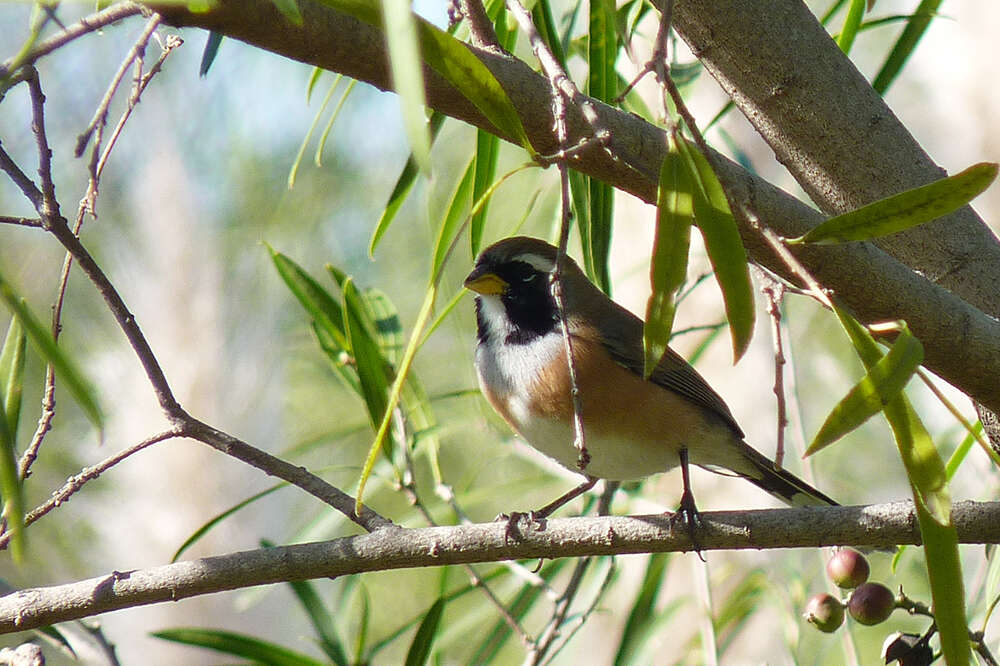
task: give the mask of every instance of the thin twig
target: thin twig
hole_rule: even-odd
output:
[[[42,228],[42,224],[40,218],[30,218],[11,216],[0,216],[0,224],[6,224],[38,228]]]
[[[502,53],[505,51],[500,44],[495,29],[486,12],[481,0],[458,0],[461,11],[469,27],[472,44],[477,47],[496,53]]]
[[[469,563],[462,566],[474,586],[480,590],[494,607],[508,626],[520,639],[525,648],[532,648],[534,644],[533,640],[520,623],[494,593],[474,568]],[[406,468],[403,480],[400,484],[400,488],[408,498],[411,504],[416,507],[428,525],[434,527],[439,526],[422,500],[417,490],[415,479],[416,475],[413,463],[413,459],[408,446],[404,446],[404,457]]]
[[[565,260],[572,213],[565,153],[568,141],[567,104],[581,100],[581,95],[537,31],[527,11],[519,0],[507,0],[508,7],[523,31],[527,33],[534,53],[550,82],[552,89],[552,104],[559,158],[557,165],[560,174],[562,219],[555,265],[550,277],[550,287],[557,308],[570,381],[574,428],[574,445],[578,452],[577,468],[584,472],[590,461],[583,421],[583,411],[573,351],[573,343],[563,301],[561,277]],[[601,132],[596,125],[596,112],[589,101],[584,101],[579,107],[594,130],[596,139]]]
[[[782,465],[785,449],[785,433],[788,423],[784,385],[784,369],[786,361],[783,344],[781,321],[782,317],[781,305],[784,294],[784,287],[782,283],[778,282],[761,272],[760,277],[765,281],[761,289],[766,299],[766,310],[769,316],[771,327],[774,357],[774,380],[773,391],[776,397],[777,405],[776,446],[774,458],[774,463],[779,469]]]
[[[134,454],[152,445],[181,435],[181,430],[177,428],[172,428],[150,437],[113,455],[97,464],[85,468],[78,473],[68,478],[62,487],[54,492],[46,501],[25,515],[25,527],[31,524],[68,500],[88,482],[97,478],[106,471]],[[0,549],[6,548],[11,536],[10,532],[0,533]]]
[[[667,61],[667,49],[672,21],[673,0],[663,0],[657,34],[654,41],[654,49],[650,57],[633,79],[616,99],[616,103],[621,103],[632,89],[650,72],[654,73],[662,89],[665,85],[665,81],[669,76]],[[664,108],[666,106],[664,97]]]
[[[51,172],[51,162],[52,152],[48,144],[44,116],[44,107],[45,97],[42,91],[37,72],[33,67],[29,67],[26,82],[29,88],[32,110],[32,129],[36,142],[38,157],[38,171],[40,182],[41,197],[40,208],[36,203],[36,209],[41,218],[43,228],[47,228],[52,221],[60,217],[60,209],[55,193],[55,187]]]
[[[4,77],[11,71],[12,67],[31,63],[72,41],[82,36],[98,30],[113,23],[148,10],[134,2],[121,2],[84,18],[60,32],[37,43],[27,56],[18,64],[9,59],[0,65],[0,78]]]

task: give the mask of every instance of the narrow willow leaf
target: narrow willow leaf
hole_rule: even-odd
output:
[[[589,4],[588,57],[588,94],[601,101],[610,102],[617,96],[618,76],[614,68],[618,53],[618,35],[616,28],[614,4],[609,0],[592,0]],[[607,294],[612,293],[609,269],[609,259],[613,217],[614,190],[610,185],[592,177],[588,177],[589,201],[589,233],[585,239],[584,252],[590,256],[598,286]]]
[[[324,338],[341,350],[349,349],[341,305],[301,267],[285,255],[267,246],[279,274],[292,293],[324,333]]]
[[[461,179],[455,188],[445,214],[438,229],[430,274],[432,282],[438,280],[446,257],[457,235],[461,230],[465,214],[471,205],[471,199],[474,177],[475,161],[471,160],[465,170]]]
[[[905,469],[915,493],[942,525],[950,523],[950,500],[947,487],[947,478],[944,465],[930,436],[906,397],[900,393],[885,404],[883,410],[893,430]],[[835,312],[869,373],[883,357],[883,353],[870,333],[850,315],[837,308]],[[908,331],[904,324],[901,334]]]
[[[264,641],[254,637],[227,631],[195,628],[179,628],[154,632],[150,635],[163,640],[210,649],[226,654],[251,660],[255,663],[267,664],[271,666],[325,666],[323,662],[276,644]]]
[[[443,77],[465,96],[502,134],[534,154],[520,118],[510,99],[490,70],[460,41],[422,19],[414,18],[420,46],[420,53],[425,63]],[[321,3],[379,28],[383,28],[381,17],[374,5],[366,0],[320,0]]]
[[[537,0],[531,8],[532,19],[544,42],[564,70],[566,65],[565,50],[557,30],[549,0]]]
[[[693,208],[695,221],[701,232],[709,258],[722,294],[730,329],[735,363],[741,358],[749,346],[754,330],[756,315],[754,304],[754,294],[745,250],[737,226],[721,184],[708,161],[702,153],[685,141],[679,141],[678,146],[680,154],[690,163],[693,180]]]
[[[849,241],[867,240],[895,233],[942,217],[965,205],[985,190],[998,175],[998,163],[978,163],[955,175],[898,194],[862,207],[851,212],[828,219],[801,237],[787,241],[791,243],[807,243],[826,244]]]
[[[397,308],[385,293],[375,288],[371,288],[362,291],[362,299],[368,319],[368,324],[374,332],[381,353],[390,365],[394,365],[399,361],[405,342],[405,337]]]
[[[892,430],[912,489],[929,578],[936,621],[946,662],[952,666],[969,664],[968,624],[964,604],[964,587],[958,549],[957,531],[951,519],[951,506],[947,483],[947,472],[930,436],[913,407],[902,393],[885,404],[884,412]],[[835,312],[851,338],[860,358],[869,370],[880,361],[881,351],[873,338],[858,322],[838,308]]]
[[[376,248],[416,181],[416,177],[419,171],[414,157],[411,153],[406,162],[373,233],[369,246],[369,255],[373,256]],[[431,116],[429,123],[429,129],[432,141],[435,139],[445,119],[445,115],[435,110]]]
[[[289,190],[295,189],[294,188],[298,170],[302,162],[305,152],[322,116],[326,109],[341,78],[339,74],[329,88],[319,108],[315,114],[308,130],[303,138],[289,171],[286,184]]]
[[[884,94],[888,88],[901,71],[910,55],[915,49],[919,41],[928,28],[931,21],[936,15],[943,0],[922,0],[915,12],[910,16],[906,26],[900,35],[872,83],[873,88],[880,94]]]
[[[325,127],[317,143],[314,159],[314,163],[316,167],[322,167],[322,154],[330,134],[335,123],[349,96],[357,84],[357,80],[352,79],[346,86]]]
[[[15,440],[9,426],[9,419],[0,403],[0,499],[2,499],[2,516],[11,535],[11,550],[14,561],[19,564],[24,561],[26,548],[25,539],[25,514],[23,489],[19,475]]]
[[[499,619],[494,624],[492,630],[486,633],[482,642],[467,663],[474,664],[489,664],[496,663],[497,656],[504,645],[513,634],[510,625],[503,619]],[[525,616],[542,596],[545,589],[542,585],[524,584],[511,602],[507,604],[510,615],[519,620]],[[570,560],[564,558],[549,562],[537,573],[543,581],[550,582],[565,566]],[[510,572],[503,567],[499,567],[486,576],[506,575]],[[457,596],[451,593],[449,600],[453,599]],[[467,586],[473,589],[478,589],[473,586]]]
[[[384,28],[390,61],[393,88],[399,97],[404,126],[416,164],[423,173],[429,175],[431,171],[430,152],[431,141],[424,110],[427,106],[416,21],[408,0],[381,0]]]
[[[173,555],[170,562],[177,562],[183,554],[206,534],[227,518],[264,497],[288,485],[288,482],[282,482],[253,495],[220,513],[215,516],[202,525],[185,540]]]
[[[838,39],[838,46],[845,54],[849,53],[861,25],[866,7],[866,0],[851,0],[851,4],[846,17],[843,28]]]
[[[296,0],[270,0],[274,5],[284,16],[289,22],[296,26],[303,26],[303,19]]]
[[[633,604],[623,630],[614,662],[615,666],[625,666],[636,663],[644,637],[647,635],[645,629],[657,619],[658,614],[655,607],[666,572],[666,568],[670,558],[669,553],[655,553],[650,556],[637,598]]]
[[[346,654],[336,631],[333,618],[321,599],[313,583],[309,581],[290,581],[289,584],[303,608],[315,631],[317,641],[324,652],[336,666],[348,666],[349,663]]]
[[[205,77],[216,57],[224,37],[221,33],[214,31],[210,31],[202,56],[199,67],[199,77]]]
[[[477,128],[476,151],[474,161],[474,178],[472,194],[472,201],[478,201],[491,186],[496,173],[499,150],[499,139],[496,135]],[[471,253],[473,257],[478,256],[482,239],[488,211],[488,200],[486,200],[473,215],[470,221],[470,233]]]
[[[388,382],[385,370],[387,363],[381,354],[373,333],[365,324],[364,304],[360,295],[352,280],[348,279],[343,285],[345,330],[358,374],[363,399],[366,405],[373,428],[377,428],[386,414],[388,387]]]
[[[99,437],[103,437],[104,416],[96,398],[96,391],[71,359],[56,343],[49,331],[32,313],[23,299],[17,297],[7,282],[0,276],[0,297],[19,320],[21,325],[37,351],[47,363],[51,364],[69,392],[91,422],[99,430]]]
[[[880,412],[889,401],[897,397],[912,377],[923,360],[923,347],[905,328],[886,355],[881,358],[832,410],[805,452],[806,456],[814,454],[858,427],[871,417]]]
[[[21,401],[23,389],[23,375],[25,360],[26,337],[20,320],[14,315],[11,320],[0,355],[0,405],[5,413],[12,438],[16,438],[21,408]]]
[[[306,99],[307,104],[309,103],[313,91],[315,87],[325,70],[319,67],[314,67],[311,73],[310,78],[307,84]]]
[[[422,666],[428,662],[433,642],[436,637],[446,603],[444,598],[439,597],[427,612],[416,633],[406,656],[405,666]]]
[[[599,283],[591,246],[590,200],[589,179],[584,175],[574,170],[569,170],[570,193],[573,211],[578,230],[583,251],[584,269],[589,279],[595,283]]]
[[[643,333],[644,351],[644,374],[648,377],[656,367],[666,350],[669,340],[676,308],[676,296],[686,277],[690,238],[690,228],[693,220],[692,187],[691,177],[686,165],[677,152],[677,144],[671,135],[670,140],[670,150],[661,167],[658,190],[656,227],[650,269],[651,293],[648,299]]]

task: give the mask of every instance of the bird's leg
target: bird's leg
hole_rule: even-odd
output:
[[[507,521],[506,539],[510,540],[518,536],[517,525],[522,517],[527,517],[531,523],[542,521],[564,505],[592,488],[598,482],[598,477],[587,476],[586,481],[539,509],[525,513],[521,512],[513,512],[509,515],[501,514],[497,519]]]
[[[682,447],[679,452],[680,464],[683,483],[683,491],[677,511],[671,516],[671,524],[678,520],[683,520],[687,524],[689,535],[695,551],[700,554],[700,545],[697,535],[697,527],[701,525],[701,518],[697,508],[691,488],[689,469],[688,451],[686,447]]]

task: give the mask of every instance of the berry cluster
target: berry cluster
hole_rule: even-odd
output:
[[[844,548],[837,551],[828,562],[826,569],[827,575],[839,588],[852,591],[845,602],[828,593],[815,594],[807,604],[804,617],[819,630],[828,633],[836,631],[844,622],[845,612],[862,625],[877,625],[887,620],[895,609],[902,608],[912,613],[917,612],[917,605],[902,594],[896,595],[884,584],[868,581],[870,566],[863,554],[850,548]],[[933,630],[922,636],[913,634],[895,633],[888,638],[883,647],[883,659],[886,664],[895,662],[903,666],[926,666],[934,661],[935,656],[928,642]]]

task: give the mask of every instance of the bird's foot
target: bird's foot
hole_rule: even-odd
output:
[[[676,525],[683,522],[686,526],[689,538],[693,549],[703,561],[704,560],[700,540],[698,537],[698,530],[703,527],[703,523],[701,515],[696,506],[693,495],[690,491],[685,490],[681,497],[679,505],[676,511],[670,516],[670,523],[672,528]]]

